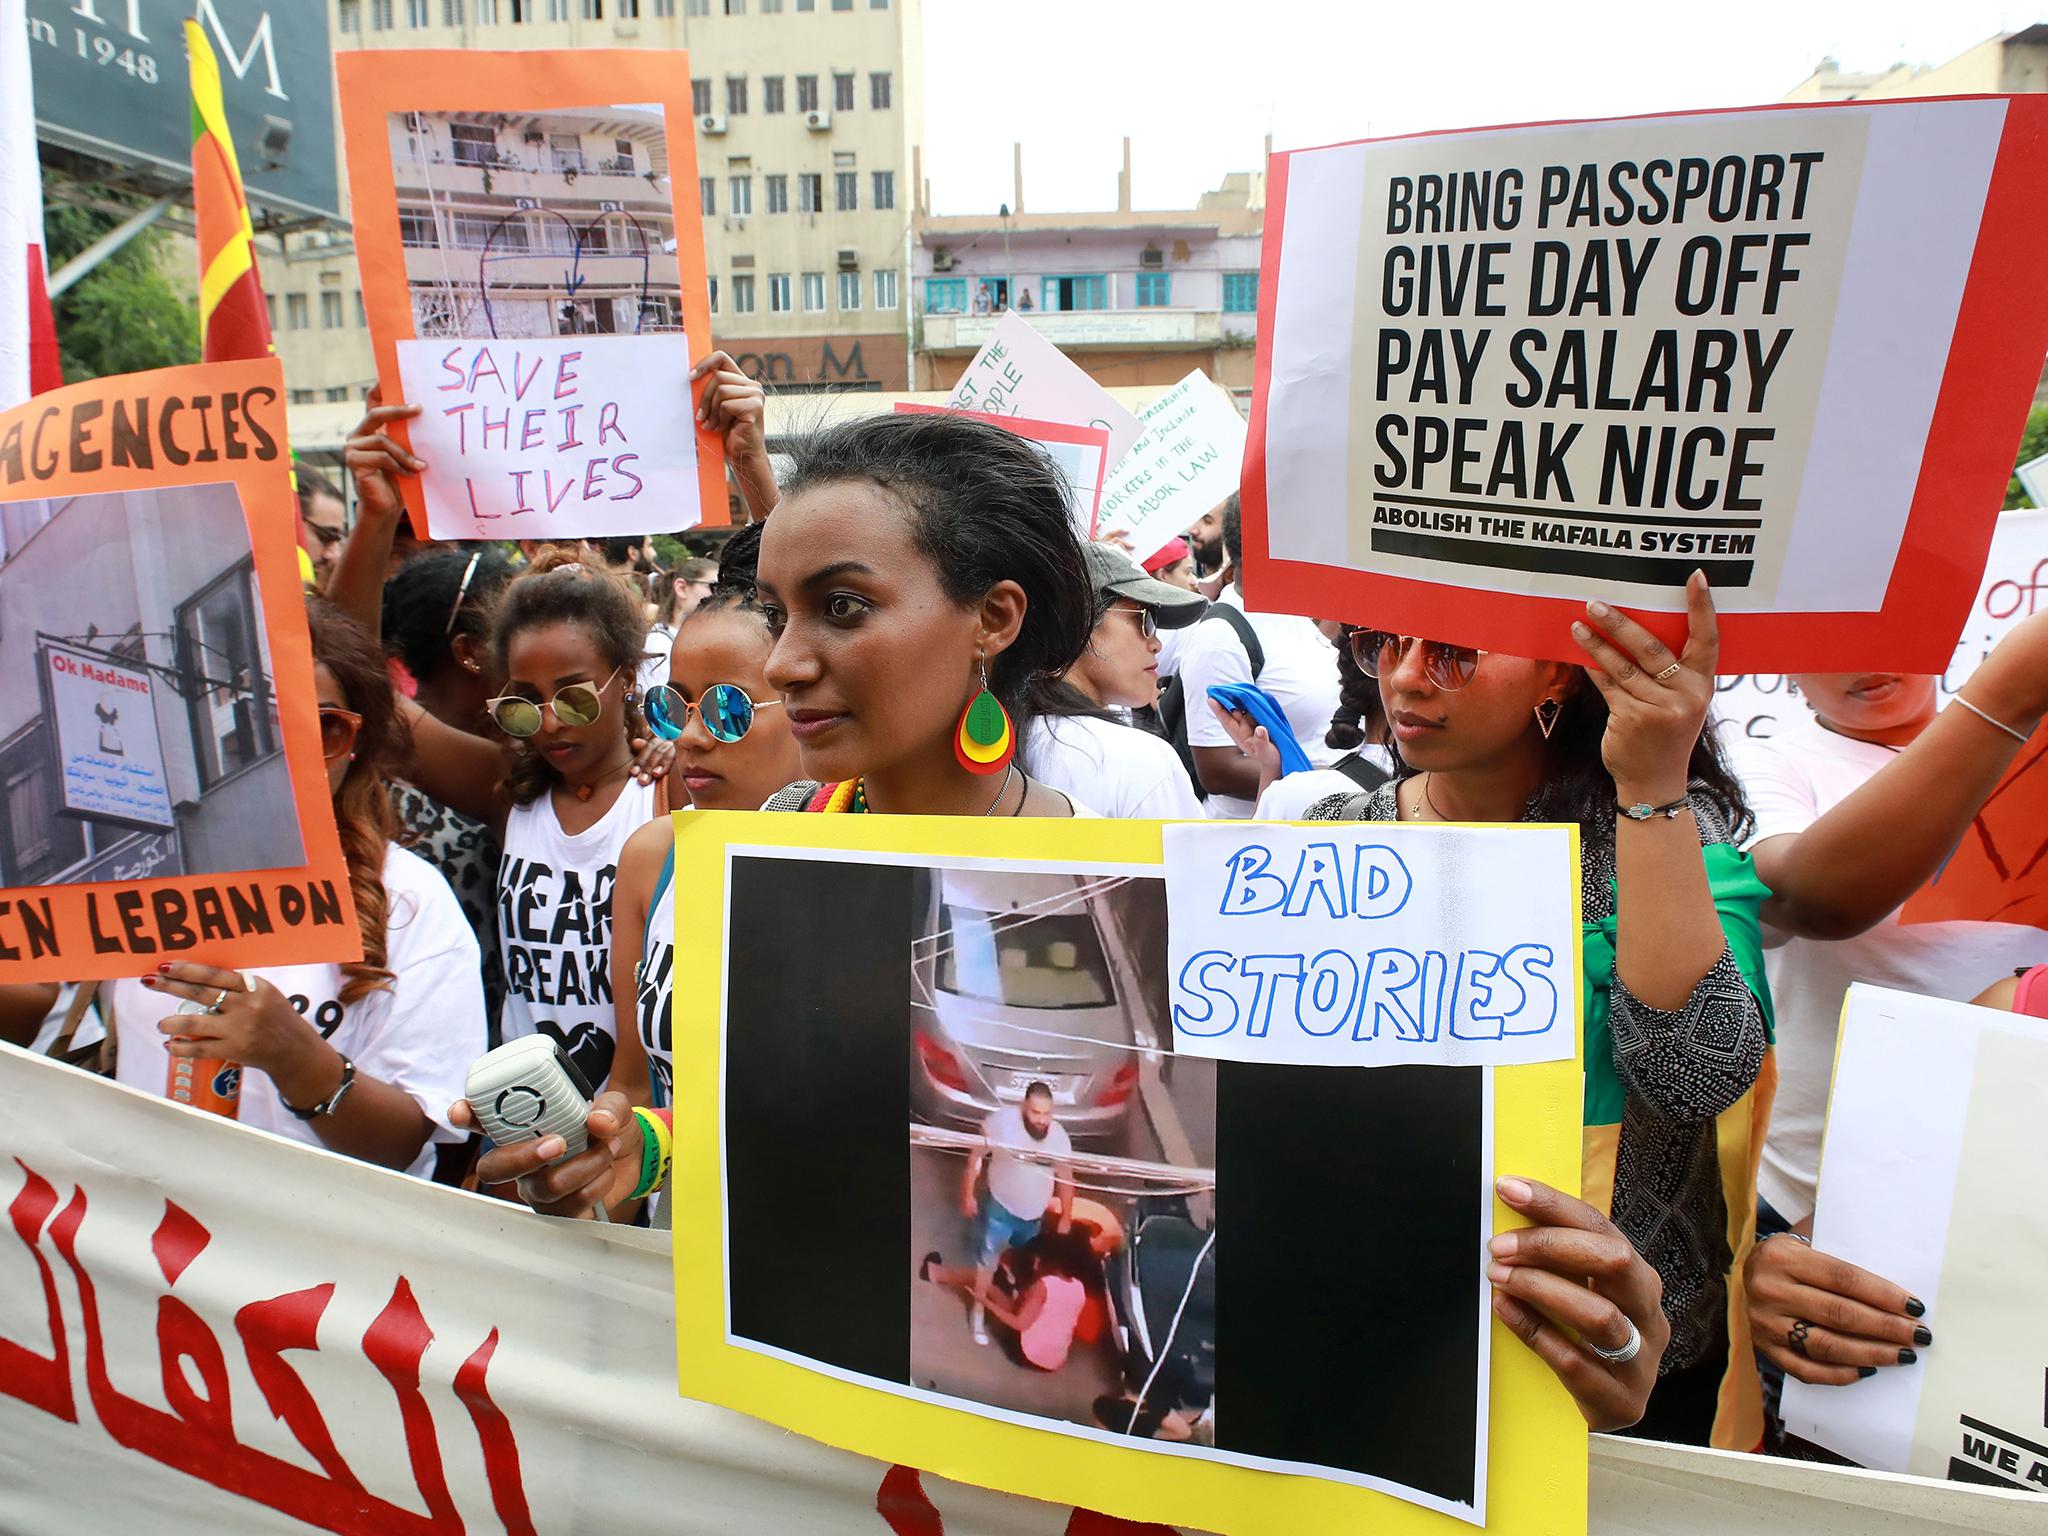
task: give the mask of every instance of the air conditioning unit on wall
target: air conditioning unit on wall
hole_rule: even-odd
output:
[[[707,135],[724,135],[727,131],[727,118],[722,114],[711,113],[702,115],[698,120],[698,125],[701,132]]]
[[[830,131],[831,125],[831,111],[824,109],[814,109],[805,113],[805,126],[810,130],[816,132]]]
[[[946,249],[934,250],[932,261],[933,271],[950,272],[954,267],[954,258],[951,252]]]
[[[850,270],[857,269],[859,265],[858,250],[850,248],[840,248],[837,253],[837,264],[840,270]]]

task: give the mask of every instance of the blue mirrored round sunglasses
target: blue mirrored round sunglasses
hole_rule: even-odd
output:
[[[742,740],[752,726],[757,709],[774,708],[782,702],[774,699],[757,704],[739,685],[720,683],[706,689],[702,699],[693,704],[667,683],[649,689],[643,698],[643,709],[651,729],[667,741],[681,737],[692,709],[701,712],[707,731],[719,742],[730,744]]]

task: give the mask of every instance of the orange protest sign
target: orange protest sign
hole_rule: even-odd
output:
[[[416,402],[423,412],[395,431],[429,466],[401,486],[415,527],[434,539],[563,538],[665,531],[727,518],[723,442],[697,428],[687,370],[711,345],[687,54],[678,51],[584,50],[556,52],[383,51],[340,55],[337,64],[358,258],[384,402]]]
[[[265,358],[112,377],[43,394],[0,417],[0,628],[12,663],[0,675],[0,981],[81,980],[138,975],[172,956],[232,967],[359,959],[360,939],[324,772],[308,630],[299,598],[281,366]]]
[[[1963,920],[1993,921],[2048,928],[2048,724],[2036,731],[1988,798],[1941,872],[1906,903],[1900,918],[1906,924]]]

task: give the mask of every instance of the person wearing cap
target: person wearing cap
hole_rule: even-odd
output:
[[[1142,562],[1146,574],[1167,584],[1181,587],[1190,592],[1196,592],[1196,574],[1193,553],[1183,538],[1176,537]]]
[[[1097,619],[1088,649],[1062,677],[1034,686],[1030,721],[1022,745],[1023,768],[1032,777],[1109,816],[1138,819],[1200,819],[1204,814],[1184,767],[1169,742],[1127,722],[1121,712],[1153,705],[1159,693],[1160,634],[1196,623],[1209,605],[1198,594],[1150,577],[1129,555],[1106,543],[1094,543],[1085,552],[1096,599]]]

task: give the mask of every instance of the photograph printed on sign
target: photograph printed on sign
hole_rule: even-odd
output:
[[[424,484],[431,528],[440,537],[469,538],[612,533],[675,524],[679,509],[694,506],[694,434],[666,129],[662,107],[626,105],[574,111],[406,111],[387,115],[413,334],[396,345],[406,398],[425,407],[412,427],[412,445],[432,466]]]
[[[1178,1048],[1168,1001],[1166,884],[1156,867],[1042,865],[736,847],[730,855],[722,1082],[728,1343],[865,1386],[1016,1424],[1179,1456],[1348,1482],[1468,1520],[1484,1520],[1489,1321],[1478,1259],[1490,1221],[1491,1073],[1418,1065],[1352,1072],[1196,1058]],[[795,930],[813,936],[800,952],[765,963],[763,936]]]
[[[306,862],[277,714],[274,681],[245,517],[235,485],[214,483],[0,502],[0,628],[20,661],[0,686],[0,767],[9,791],[0,818],[0,887],[49,886],[298,867]]]

